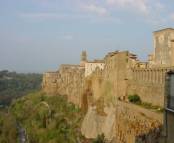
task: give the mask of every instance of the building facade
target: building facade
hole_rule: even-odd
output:
[[[164,29],[157,31],[156,30],[153,34],[154,38],[154,49],[155,47],[154,56],[154,63],[155,65],[168,66],[174,66],[174,51],[173,42],[172,42],[174,39],[174,29],[170,28],[166,28],[168,29]]]
[[[164,108],[165,86],[165,76],[168,71],[174,70],[174,29],[169,28],[154,32],[154,53],[149,55],[149,60],[146,62],[141,62],[136,55],[127,51],[117,51],[109,53],[101,60],[90,62],[87,59],[87,55],[85,51],[82,52],[80,65],[61,65],[58,71],[54,72],[45,73],[43,79],[43,90],[48,93],[66,95],[69,101],[82,108],[84,108],[87,113],[82,125],[82,132],[85,137],[94,138],[103,131],[108,140],[115,138],[117,143],[157,143],[160,135],[160,128],[163,122],[163,115],[131,104],[128,101],[128,95],[138,95],[143,103],[163,109]]]
[[[100,60],[96,61],[98,60],[91,62],[86,62],[85,65],[85,77],[86,77],[92,74],[96,69],[96,68],[100,68],[98,69],[103,70],[105,65],[104,62],[105,61]]]

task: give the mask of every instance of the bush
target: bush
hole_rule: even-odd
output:
[[[98,135],[97,138],[92,142],[95,143],[105,143],[105,139],[104,134],[100,134],[102,135]]]
[[[61,96],[48,96],[48,95],[41,92],[35,92],[26,96],[25,96],[21,99],[16,100],[12,107],[11,105],[11,110],[10,110],[17,118],[21,119],[20,122],[21,122],[23,127],[26,128],[28,139],[31,143],[76,143],[80,139],[79,143],[83,139],[81,134],[80,129],[81,122],[83,118],[83,114],[81,113],[80,109],[76,108],[72,103],[68,103],[65,97],[60,95]],[[51,114],[48,114],[48,110],[47,106],[51,112]],[[43,100],[45,104],[40,104]],[[1,143],[1,139],[0,142]]]
[[[134,103],[141,103],[141,101],[140,97],[136,94],[132,95],[129,95],[128,98],[129,102]]]

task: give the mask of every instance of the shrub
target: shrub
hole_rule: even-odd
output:
[[[95,143],[105,143],[105,139],[104,134],[100,134],[102,135],[98,135],[97,138],[92,142]]]
[[[141,101],[140,97],[136,94],[132,95],[129,95],[128,98],[129,102],[134,103],[141,103]]]

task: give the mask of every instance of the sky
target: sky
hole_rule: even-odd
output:
[[[143,61],[147,60],[147,55],[153,52],[153,31],[154,31],[169,27],[174,28],[174,0],[93,0],[0,0],[0,70],[7,69],[11,71],[24,72],[44,72],[57,70],[60,64],[78,64],[80,61],[80,55],[82,50],[86,50],[88,54],[88,59],[90,60],[103,58],[108,52],[119,50],[121,51],[128,50],[138,55],[139,59]]]

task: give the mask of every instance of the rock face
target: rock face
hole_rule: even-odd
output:
[[[163,115],[159,113],[154,113],[153,111],[145,109],[139,106],[128,103],[128,95],[138,94],[140,97],[142,102],[149,103],[152,105],[164,106],[165,77],[165,73],[174,69],[174,56],[169,56],[174,54],[174,43],[172,38],[174,38],[174,29],[169,28],[155,32],[154,35],[155,54],[150,56],[148,62],[141,62],[138,60],[136,55],[126,51],[119,52],[117,51],[108,53],[102,61],[96,63],[87,61],[87,55],[85,51],[82,53],[80,65],[61,65],[59,71],[55,72],[49,72],[44,74],[42,87],[44,91],[51,95],[52,94],[63,95],[67,96],[68,101],[82,108],[86,113],[81,129],[82,134],[87,138],[95,138],[103,132],[107,140],[114,141],[117,143],[158,143],[159,136],[163,118],[162,120]],[[85,72],[87,73],[85,78]]]
[[[120,143],[147,143],[157,143],[159,140],[162,122],[162,114],[156,113],[140,107],[126,103],[121,103],[123,102],[118,101],[117,105],[116,116],[116,132],[117,142]]]
[[[88,111],[83,121],[81,129],[82,134],[87,138],[95,138],[100,134],[104,133],[105,137],[108,141],[114,141],[117,143],[157,143],[160,136],[162,121],[162,115],[157,113],[152,112],[146,109],[144,109],[135,105],[131,105],[127,103],[123,103],[119,101],[118,102],[116,106],[117,107],[106,107],[105,110],[105,115],[101,115],[100,113],[97,113],[96,107],[89,107]]]
[[[162,123],[162,119],[163,115],[143,108],[136,105],[131,104],[126,101],[127,97],[128,91],[132,90],[129,85],[133,78],[131,74],[129,73],[132,66],[131,64],[131,59],[129,59],[129,53],[125,52],[121,52],[119,53],[115,53],[111,55],[110,54],[105,58],[106,62],[105,69],[102,71],[98,69],[89,77],[85,79],[85,90],[83,95],[86,97],[86,102],[82,102],[82,105],[87,104],[87,113],[82,124],[81,130],[83,135],[87,138],[96,138],[98,134],[104,133],[106,139],[110,141],[113,140],[117,143],[157,143],[160,136],[161,127]],[[149,102],[151,97],[152,96],[147,96]],[[111,61],[117,61],[116,63]],[[162,101],[158,103],[162,104]],[[155,97],[157,101],[157,96]],[[158,102],[154,102],[152,103],[156,103]]]
[[[96,138],[97,136],[98,135],[104,133],[106,139],[110,140],[114,138],[116,134],[115,133],[115,109],[113,108],[107,108],[106,110],[106,114],[108,115],[101,115],[97,113],[96,108],[97,107],[89,107],[88,111],[86,115],[82,124],[81,131],[84,136],[88,138]]]
[[[151,95],[150,91],[154,91],[160,89],[162,92],[164,88],[163,85],[164,81],[162,77],[167,70],[162,70],[163,72],[159,70],[154,69],[154,73],[152,68],[149,73],[142,69],[145,67],[133,67],[137,65],[135,60],[130,57],[132,56],[129,52],[125,51],[126,52],[119,52],[109,53],[105,58],[105,67],[102,71],[99,67],[91,74],[85,78],[85,66],[75,65],[62,65],[58,72],[45,73],[43,80],[43,90],[50,94],[66,95],[69,102],[71,102],[78,106],[82,108],[86,113],[85,117],[82,123],[81,131],[83,135],[87,138],[96,138],[100,134],[104,133],[107,140],[118,143],[157,143],[159,138],[160,130],[162,123],[162,114],[153,113],[153,112],[131,104],[127,102],[127,96],[130,94],[140,94],[142,101],[147,101],[153,104],[163,105],[163,99],[158,100],[159,97],[163,97],[163,93],[154,92]],[[161,84],[159,86],[155,86],[158,80],[161,80]],[[159,76],[161,75],[161,79],[156,77],[155,73]],[[150,77],[149,83],[145,76]],[[157,74],[159,72],[164,74]],[[146,90],[146,93],[142,92]],[[149,74],[152,76],[147,76]]]

